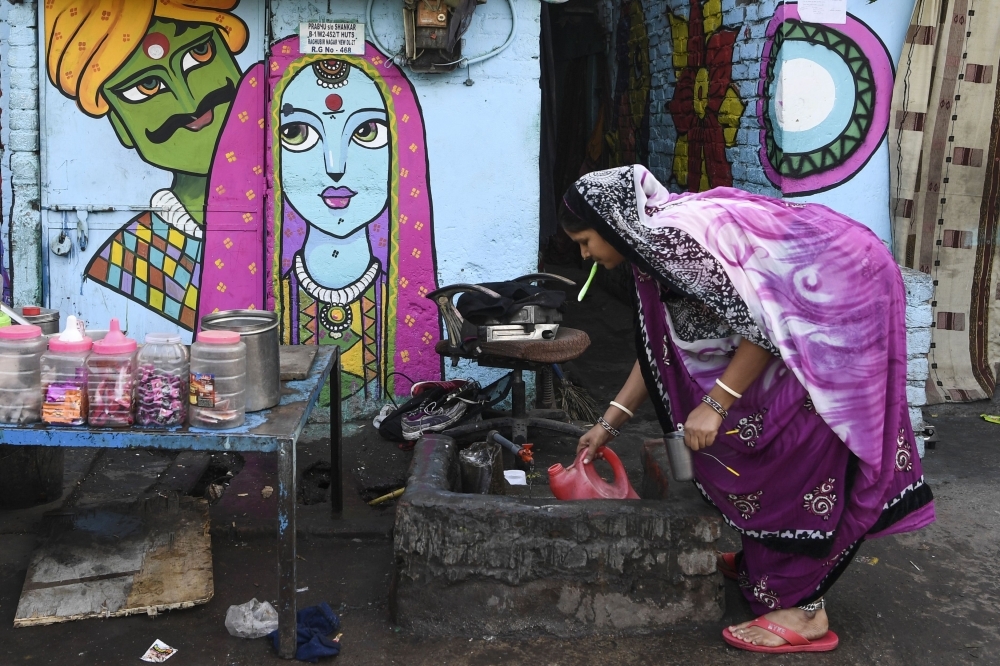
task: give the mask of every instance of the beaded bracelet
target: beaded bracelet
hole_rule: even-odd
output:
[[[716,412],[725,420],[728,416],[728,411],[717,401],[709,395],[705,395],[702,399],[702,402],[706,404]]]
[[[614,437],[620,436],[621,432],[620,430],[614,427],[601,416],[598,418],[597,423],[609,433]]]

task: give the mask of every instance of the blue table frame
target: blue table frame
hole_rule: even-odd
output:
[[[296,514],[297,493],[296,448],[298,440],[327,380],[330,379],[331,508],[334,518],[339,518],[342,510],[342,475],[339,347],[319,347],[306,380],[284,381],[281,402],[271,409],[248,414],[244,425],[226,431],[183,427],[164,429],[134,427],[127,429],[46,426],[41,424],[22,426],[0,424],[0,444],[11,445],[114,448],[153,448],[160,449],[278,453],[277,521],[279,590],[278,601],[280,656],[293,659],[296,649]]]

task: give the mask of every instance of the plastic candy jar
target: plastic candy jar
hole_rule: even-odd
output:
[[[93,343],[92,352],[87,361],[88,377],[89,425],[101,427],[124,427],[133,424],[134,386],[135,366],[137,342],[122,333],[117,319],[111,319],[109,332],[103,339]]]
[[[42,414],[43,422],[54,425],[82,425],[87,422],[88,410],[87,359],[93,344],[91,338],[84,336],[84,326],[72,315],[67,318],[66,328],[60,335],[49,340],[48,349],[41,357],[41,386],[43,395]]]
[[[189,404],[189,425],[197,427],[219,429],[233,428],[243,424],[245,417],[246,348],[238,332],[232,331],[203,330],[198,334],[196,342],[191,346]]]
[[[148,333],[145,338],[145,344],[138,354],[137,361],[136,405],[136,420],[139,425],[166,427],[183,425],[187,418],[189,367],[188,352],[179,335],[168,333]]]
[[[40,418],[42,398],[40,370],[41,355],[45,351],[47,342],[39,326],[31,325],[12,325],[0,328],[0,423],[23,424],[37,422]]]

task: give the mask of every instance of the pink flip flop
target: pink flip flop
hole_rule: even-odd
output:
[[[768,620],[762,616],[750,622],[748,626],[757,626],[785,640],[786,644],[775,647],[756,645],[743,641],[732,634],[727,627],[722,631],[724,640],[730,645],[739,649],[756,652],[778,654],[783,653],[806,652],[823,652],[835,650],[839,643],[839,638],[833,631],[829,631],[822,637],[813,641],[810,641],[796,632]]]

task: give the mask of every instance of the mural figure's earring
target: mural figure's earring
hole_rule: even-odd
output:
[[[331,59],[318,61],[312,64],[314,73],[317,78],[317,85],[330,89],[343,87],[347,84],[347,80],[350,73],[351,66],[345,61]]]

